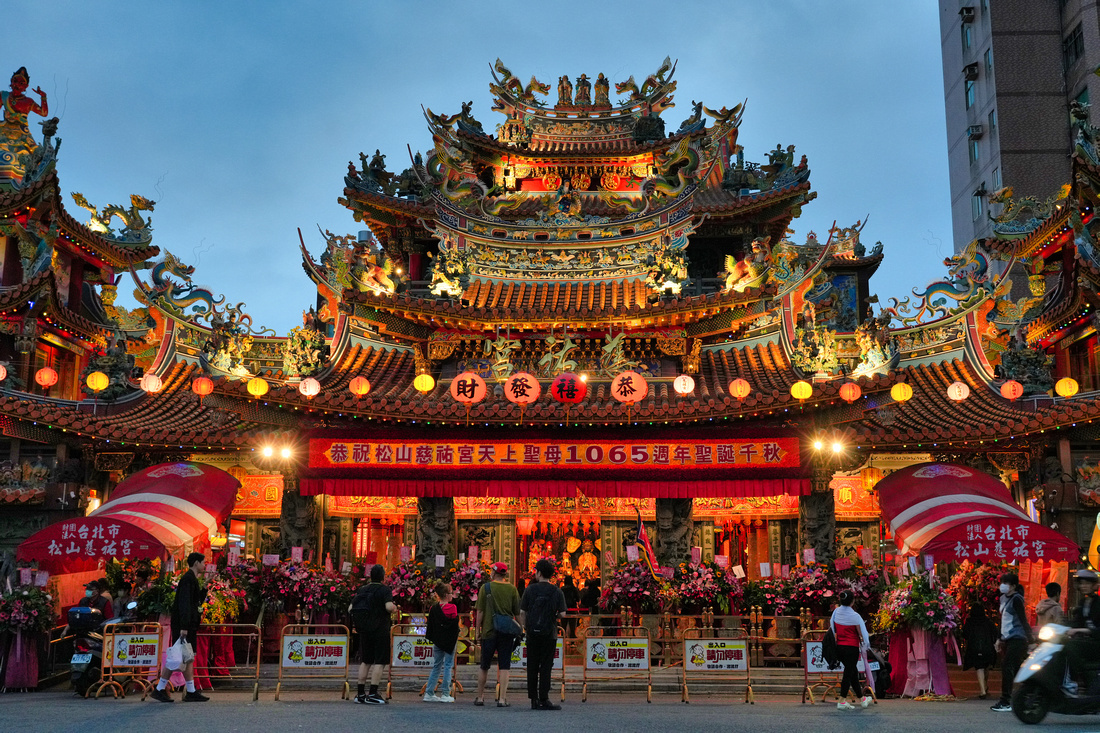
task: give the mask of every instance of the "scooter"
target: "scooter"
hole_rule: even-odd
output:
[[[103,627],[110,624],[127,622],[132,620],[138,604],[132,600],[127,606],[125,613],[120,617],[104,620],[101,610],[83,606],[71,608],[68,614],[69,631],[74,635],[74,652],[70,662],[70,677],[73,688],[81,697],[85,696],[92,685],[99,681],[102,668]]]
[[[1050,623],[1040,630],[1039,638],[1042,643],[1032,652],[1021,667],[1014,681],[1017,686],[1011,698],[1012,710],[1018,719],[1027,724],[1036,724],[1042,721],[1049,712],[1071,715],[1100,714],[1100,660],[1093,660],[1088,664],[1089,686],[1075,695],[1066,689],[1075,687],[1068,671],[1065,649],[1070,627]]]

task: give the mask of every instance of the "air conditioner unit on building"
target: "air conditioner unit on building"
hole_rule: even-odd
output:
[[[975,10],[973,6],[965,6],[960,8],[959,13],[961,17],[963,22],[973,22],[975,18]]]
[[[980,123],[976,125],[972,125],[967,128],[967,133],[968,139],[972,140],[981,139],[983,132],[983,127]]]
[[[964,78],[968,81],[972,81],[977,79],[979,75],[979,63],[975,62],[976,63],[967,64],[963,70]]]

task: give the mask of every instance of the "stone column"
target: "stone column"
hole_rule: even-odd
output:
[[[812,494],[799,497],[799,534],[800,548],[814,548],[816,562],[829,562],[835,558],[835,537],[836,525],[834,496],[830,484],[833,474],[833,469],[825,464],[818,464],[813,467]]]
[[[444,555],[448,564],[455,558],[456,523],[453,498],[447,497],[423,497],[418,499],[418,516],[416,538],[416,559],[430,569],[435,569],[436,555]]]
[[[281,553],[284,559],[290,557],[291,547],[302,547],[304,557],[308,558],[312,549],[316,558],[319,549],[317,545],[319,513],[315,496],[304,497],[300,494],[297,476],[285,476],[281,507],[280,530]]]
[[[693,503],[691,498],[662,499],[656,498],[656,536],[654,540],[654,551],[659,564],[664,567],[675,567],[689,559],[693,529]]]

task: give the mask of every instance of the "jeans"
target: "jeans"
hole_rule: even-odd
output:
[[[1014,681],[1016,675],[1027,656],[1028,642],[1023,638],[1010,638],[1004,641],[1004,655],[1002,665],[1002,690],[999,703],[1010,704]]]
[[[433,645],[433,666],[425,690],[425,694],[434,695],[437,682],[442,678],[442,695],[450,695],[451,689],[452,672],[454,659],[454,653],[445,652],[441,647]]]
[[[859,673],[857,668],[860,656],[858,646],[838,645],[836,649],[839,660],[843,665],[843,670],[840,691],[840,698],[846,698],[851,690],[858,697],[862,697],[862,687],[859,680]]]
[[[551,684],[552,670],[557,641],[553,636],[527,635],[527,679],[528,697],[533,701],[543,702],[548,701]]]

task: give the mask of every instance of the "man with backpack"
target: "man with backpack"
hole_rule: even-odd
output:
[[[533,710],[560,710],[562,706],[551,703],[549,699],[553,663],[557,644],[558,621],[566,614],[566,604],[562,590],[548,582],[555,572],[554,564],[544,557],[535,564],[535,580],[526,588],[520,603],[520,624],[524,627],[527,637],[527,676],[528,696]]]
[[[385,575],[384,567],[375,563],[370,570],[370,582],[358,589],[348,609],[359,636],[360,663],[356,696],[353,701],[360,704],[381,705],[387,704],[386,698],[379,693],[381,678],[390,661],[390,639],[391,617],[396,611],[391,588],[383,582]],[[368,670],[370,674],[370,688],[366,689]]]

